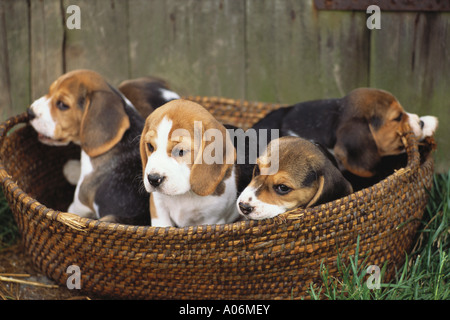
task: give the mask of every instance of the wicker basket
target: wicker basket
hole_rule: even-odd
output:
[[[80,266],[82,290],[89,294],[120,298],[159,299],[289,299],[306,297],[310,282],[319,282],[321,262],[328,266],[330,275],[337,276],[336,262],[338,251],[345,257],[354,255],[359,235],[359,252],[367,258],[367,263],[380,266],[388,262],[384,281],[390,281],[409,250],[427,202],[427,191],[432,185],[433,161],[430,155],[421,163],[416,140],[410,131],[403,138],[408,156],[408,165],[372,187],[359,191],[341,199],[305,210],[298,209],[276,218],[259,221],[246,221],[222,225],[204,225],[181,228],[170,227],[164,228],[115,224],[83,218],[57,210],[65,210],[72,200],[74,188],[67,183],[62,174],[62,167],[68,159],[79,158],[79,147],[49,147],[38,142],[35,132],[29,125],[16,130],[11,130],[28,121],[25,113],[7,120],[0,127],[0,177],[6,197],[14,213],[27,253],[38,268],[57,283],[64,285],[71,273],[65,273],[70,265]],[[247,128],[268,112],[281,106],[275,104],[253,103],[220,98],[188,97],[208,108],[220,121]]]

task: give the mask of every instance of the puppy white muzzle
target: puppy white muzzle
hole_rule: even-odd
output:
[[[28,109],[29,122],[38,134],[38,138],[41,143],[53,146],[65,146],[69,144],[69,142],[56,139],[54,136],[56,127],[56,124],[51,115],[50,110],[50,100],[44,96],[34,101]]]
[[[438,126],[438,119],[433,116],[424,116],[419,118],[419,116],[415,114],[408,113],[409,124],[415,135],[420,141],[427,137],[432,137],[435,132]]]
[[[241,194],[238,199],[236,203],[238,210],[240,214],[248,219],[259,220],[274,217],[286,211],[285,207],[276,205],[262,202],[256,197],[255,193],[255,189],[251,187],[247,187]]]

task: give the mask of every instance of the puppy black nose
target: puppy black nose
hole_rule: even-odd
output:
[[[154,187],[158,187],[163,181],[165,177],[161,176],[157,174],[149,174],[148,176],[148,180],[150,184]]]
[[[254,207],[253,207],[248,204],[243,202],[239,202],[239,204],[238,204],[240,209],[243,214],[247,215],[249,214],[253,211]]]
[[[28,117],[30,122],[32,120],[36,117],[36,115],[31,108],[28,108],[27,111]]]
[[[424,126],[424,123],[421,119],[419,123],[421,129],[423,130]]]

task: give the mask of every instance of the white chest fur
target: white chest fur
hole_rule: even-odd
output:
[[[153,193],[154,202],[157,209],[158,218],[152,218],[152,226],[166,227],[167,226],[174,226],[183,227],[192,225],[211,224],[218,224],[231,223],[240,217],[236,207],[236,194],[237,190],[234,169],[231,175],[225,182],[225,190],[223,194],[219,195],[199,196],[191,191],[180,195],[170,196],[157,192]]]
[[[76,214],[83,217],[87,217],[92,214],[92,210],[81,202],[79,198],[80,188],[86,176],[93,172],[92,164],[89,156],[83,151],[81,153],[81,165],[80,174],[76,188],[74,197],[73,201],[68,210],[68,212]],[[96,211],[96,215],[98,219],[98,214]]]

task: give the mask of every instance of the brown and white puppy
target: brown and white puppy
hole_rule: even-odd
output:
[[[157,108],[171,100],[180,99],[180,96],[175,92],[170,89],[168,84],[165,80],[155,77],[148,76],[134,79],[126,80],[119,84],[118,88],[135,107],[144,119]]]
[[[143,178],[145,188],[151,195],[151,214],[152,226],[174,226],[181,227],[202,224],[214,224],[234,222],[239,216],[235,203],[237,196],[237,171],[234,164],[236,157],[235,150],[230,138],[224,126],[220,123],[204,108],[198,104],[187,100],[174,100],[158,108],[147,118],[141,137],[140,148],[142,160]]]
[[[86,217],[94,216],[103,220],[131,224],[147,225],[151,222],[148,215],[149,205],[149,195],[142,191],[138,181],[142,171],[139,150],[139,138],[145,121],[132,105],[126,101],[120,93],[106,82],[98,73],[88,70],[76,70],[65,74],[52,83],[47,94],[33,102],[28,111],[30,123],[37,132],[39,140],[43,143],[54,146],[63,146],[72,142],[81,146],[81,169],[73,201],[67,211]]]
[[[241,214],[250,219],[260,219],[271,218],[290,210],[310,207],[337,199],[352,193],[352,187],[333,163],[323,150],[313,143],[298,137],[283,137],[271,141],[264,152],[257,160],[251,182],[240,195],[237,201],[237,206]],[[269,159],[278,160],[278,171],[274,173],[264,172],[270,163]],[[270,153],[278,149],[278,157],[274,157]]]
[[[366,178],[375,176],[379,173],[381,160],[385,157],[398,155],[405,152],[401,137],[404,132],[404,123],[408,123],[419,140],[432,136],[437,128],[438,122],[436,117],[428,116],[420,118],[416,115],[407,113],[396,98],[390,92],[369,88],[359,88],[352,91],[345,97],[338,99],[333,99],[310,101],[279,109],[270,113],[252,128],[257,129],[280,129],[280,136],[296,136],[315,141],[330,150],[337,159],[341,170],[346,170],[356,176]]]

